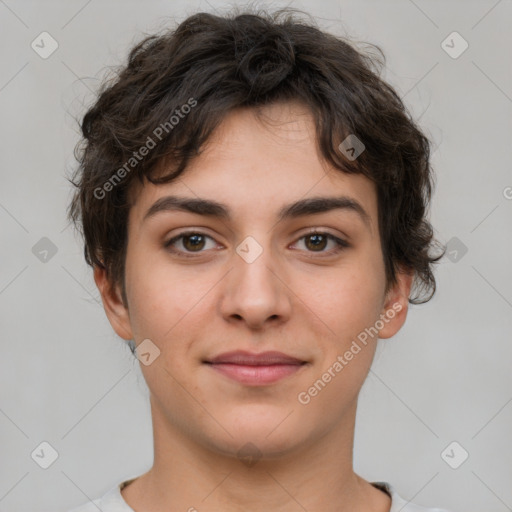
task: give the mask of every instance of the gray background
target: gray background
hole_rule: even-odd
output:
[[[355,470],[369,481],[388,480],[407,500],[460,512],[512,510],[512,376],[512,288],[512,220],[511,123],[512,101],[511,42],[512,1],[467,1],[359,1],[313,0],[291,3],[315,15],[326,30],[381,45],[387,56],[385,78],[395,86],[417,120],[435,142],[432,162],[437,174],[437,185],[430,216],[440,242],[449,243],[450,255],[437,266],[438,292],[429,304],[411,307],[405,327],[392,340],[381,340],[374,364],[360,396],[355,445]],[[64,216],[71,189],[65,178],[74,166],[73,150],[78,134],[75,120],[90,102],[107,66],[122,63],[131,44],[174,19],[180,21],[197,10],[222,11],[226,2],[71,0],[56,2],[0,0],[0,107],[1,111],[0,194],[0,315],[2,340],[0,366],[0,511],[62,511],[96,497],[126,477],[146,472],[152,462],[152,436],[147,391],[137,362],[106,320],[90,270],[83,261],[82,246]],[[48,469],[42,469],[30,455],[45,440],[60,454]],[[46,30],[60,45],[52,55],[43,60],[30,46]],[[441,44],[455,30],[470,44],[467,50],[453,59]],[[470,457],[455,470],[444,461],[459,463],[463,448]],[[452,441],[459,443],[447,459],[440,455]],[[41,255],[48,238],[58,251]],[[448,41],[456,52],[461,40]]]

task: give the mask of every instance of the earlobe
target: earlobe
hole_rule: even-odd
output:
[[[388,291],[383,308],[381,312],[381,318],[384,324],[383,328],[380,329],[378,337],[384,339],[390,338],[398,332],[405,322],[408,311],[410,292],[414,275],[413,272],[407,272],[403,271],[396,274],[397,283]]]
[[[123,302],[121,292],[118,287],[111,283],[107,276],[106,269],[97,265],[94,268],[94,279],[102,298],[104,309],[107,317],[115,332],[122,338],[126,340],[133,339],[128,309]]]

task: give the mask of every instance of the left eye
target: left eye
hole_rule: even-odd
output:
[[[182,233],[171,239],[165,243],[165,247],[169,249],[170,252],[182,255],[186,257],[195,257],[194,253],[201,253],[205,246],[205,240],[209,239],[213,241],[213,238],[203,233],[194,231]],[[329,233],[314,231],[299,238],[298,241],[304,240],[308,252],[320,253],[329,255],[337,253],[350,245],[343,240]],[[327,251],[324,250],[329,241],[334,242],[334,248]],[[175,244],[180,240],[182,245],[185,250],[176,249]]]
[[[319,252],[327,254],[327,255],[336,253],[350,246],[349,244],[343,240],[329,233],[319,232],[311,232],[298,239],[301,240],[305,239],[305,244],[308,248],[312,247],[315,249],[311,252]],[[326,246],[326,244],[330,241],[334,242],[334,249],[326,251],[321,250]],[[319,248],[320,250],[315,250]]]

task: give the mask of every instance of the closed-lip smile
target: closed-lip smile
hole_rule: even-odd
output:
[[[234,351],[223,353],[203,362],[219,372],[225,376],[235,380],[245,385],[258,386],[271,384],[287,376],[294,374],[302,367],[308,364],[308,362],[277,351],[269,351],[258,353],[253,353],[246,351]]]
[[[245,351],[234,351],[230,352],[226,352],[204,362],[215,364],[220,363],[228,363],[242,365],[250,365],[259,366],[281,364],[304,364],[306,361],[301,360],[277,351],[268,351],[260,353],[252,353]]]

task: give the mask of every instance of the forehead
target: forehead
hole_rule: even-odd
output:
[[[201,150],[201,154],[190,161],[186,169],[178,178],[170,183],[155,185],[147,181],[141,186],[138,182],[131,192],[133,201],[130,216],[140,225],[148,210],[158,199],[171,194],[183,197],[215,199],[219,203],[228,204],[239,219],[268,213],[270,218],[282,209],[283,205],[308,197],[337,197],[341,195],[352,198],[363,206],[374,224],[377,215],[376,192],[373,182],[361,174],[349,174],[333,168],[319,154],[313,117],[308,109],[299,103],[288,102],[283,104],[273,104],[257,110],[252,108],[237,109],[226,116]]]

